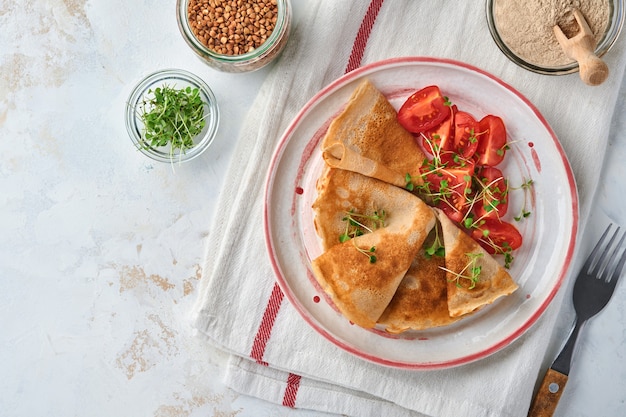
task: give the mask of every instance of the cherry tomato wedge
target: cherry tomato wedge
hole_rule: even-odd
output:
[[[472,157],[478,148],[478,140],[476,135],[479,133],[479,124],[470,113],[459,111],[454,114],[454,147],[457,153],[463,158],[468,159]]]
[[[489,218],[499,219],[506,214],[508,207],[508,182],[504,177],[502,173],[498,168],[486,166],[480,169],[476,176],[480,184],[476,194],[477,200],[473,209],[476,219]]]
[[[457,222],[462,222],[469,210],[470,206],[469,194],[471,193],[472,177],[475,166],[471,163],[467,165],[440,169],[433,173],[425,173],[425,180],[429,185],[432,203],[443,211],[448,217]]]
[[[482,224],[472,231],[472,236],[489,254],[506,253],[512,250],[518,249],[522,244],[522,237],[518,230],[512,224],[494,219],[486,218]]]
[[[414,93],[407,99],[398,112],[398,121],[408,131],[414,133],[420,133],[425,132],[441,124],[450,114],[450,107],[437,86],[428,86]]]
[[[422,146],[424,150],[432,155],[436,154],[440,151],[453,151],[454,149],[453,137],[454,133],[454,114],[456,113],[457,109],[456,105],[452,105],[449,117],[443,120],[443,122],[434,128],[422,134]]]
[[[499,164],[504,158],[506,150],[507,137],[505,125],[503,121],[500,117],[492,115],[488,115],[479,121],[478,147],[475,156],[477,164],[482,165],[494,166]]]

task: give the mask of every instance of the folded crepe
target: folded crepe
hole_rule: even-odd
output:
[[[459,228],[440,210],[434,209],[441,225],[445,251],[445,263],[447,282],[448,311],[451,317],[458,317],[473,312],[503,296],[513,293],[518,287],[504,267],[500,265],[496,259],[489,254],[473,239]]]
[[[314,205],[316,227],[324,232],[328,241],[335,240],[337,244],[329,244],[324,253],[312,261],[312,268],[317,281],[343,315],[352,322],[364,328],[372,328],[391,301],[397,289],[435,223],[435,216],[431,208],[410,192],[382,181],[354,172],[330,168],[324,175],[325,183]],[[364,230],[362,234],[341,242],[338,237],[354,226],[347,218],[355,215],[371,216],[377,213],[384,214],[384,221],[376,225],[366,226],[371,230]],[[363,217],[353,217],[359,221],[368,221]]]
[[[356,88],[342,112],[334,119],[321,143],[322,156],[329,166],[356,172],[402,187],[407,185],[407,173],[411,178],[411,183],[421,184],[420,167],[426,158],[415,138],[398,123],[396,111],[386,98],[369,80],[364,80]]]
[[[351,210],[357,213],[370,215],[384,207],[387,203],[376,200],[367,195],[368,191],[356,190],[355,181],[363,182],[362,176],[350,171],[332,168],[326,166],[317,182],[317,197],[312,206],[314,214],[314,223],[317,234],[320,238],[322,247],[324,251],[337,244],[341,243],[340,237],[346,230],[345,214]],[[378,202],[382,205],[377,206]]]
[[[447,325],[459,320],[461,317],[451,317],[448,309],[447,286],[446,272],[442,269],[445,265],[444,257],[437,255],[428,255],[425,249],[441,243],[441,236],[438,225],[431,232],[400,284],[393,298],[377,322],[388,332],[396,334],[409,330],[420,330]]]

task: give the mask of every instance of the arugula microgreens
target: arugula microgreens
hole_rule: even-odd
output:
[[[469,281],[468,289],[474,289],[479,280],[482,268],[482,266],[478,265],[478,260],[485,255],[482,253],[465,253],[469,260],[469,261],[465,267],[459,272],[455,272],[444,267],[439,267],[443,270],[453,275],[454,278],[450,279],[449,282],[454,282],[457,287],[462,288],[461,281]]]
[[[344,233],[339,236],[339,241],[342,243],[347,241],[355,237],[363,235],[367,232],[371,233],[378,228],[384,227],[384,223],[386,218],[386,214],[385,210],[375,211],[371,215],[356,213],[353,208],[349,211],[345,212],[345,216],[341,219],[346,222],[346,227]],[[369,258],[370,263],[375,263],[377,259],[374,253],[376,249],[374,245],[368,249],[359,248],[353,240],[353,244],[358,251]]]
[[[189,87],[178,89],[165,84],[154,89],[149,89],[140,106],[138,112],[144,126],[142,134],[142,144],[145,148],[170,146],[170,159],[174,156],[176,150],[180,151],[180,156],[194,146],[194,138],[201,133],[205,126],[206,117],[204,113],[205,104],[198,88]]]

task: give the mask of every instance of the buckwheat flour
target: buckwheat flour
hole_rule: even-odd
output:
[[[572,13],[576,7],[581,11],[594,34],[597,42],[601,40],[608,28],[610,21],[610,5],[608,0],[494,0],[494,21],[499,34],[502,40],[512,52],[527,62],[540,66],[556,67],[574,62],[562,50],[553,32],[553,26],[558,24],[567,36],[571,37],[578,32],[578,26]]]

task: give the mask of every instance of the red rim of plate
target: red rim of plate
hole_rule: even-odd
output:
[[[417,56],[386,59],[363,66],[346,74],[327,85],[308,101],[298,113],[284,132],[272,156],[265,185],[264,208],[263,219],[266,245],[278,284],[287,298],[304,320],[326,339],[351,354],[374,363],[397,368],[415,370],[431,370],[449,368],[469,363],[487,357],[509,345],[527,331],[545,311],[559,290],[567,274],[574,252],[577,237],[579,217],[577,188],[571,167],[563,149],[555,134],[539,110],[524,96],[513,87],[488,72],[466,63],[449,59]],[[290,289],[276,261],[276,254],[269,228],[269,220],[268,199],[276,168],[283,150],[291,138],[293,131],[310,108],[331,91],[341,86],[361,77],[363,73],[395,63],[434,63],[460,67],[487,77],[516,96],[531,110],[549,133],[560,156],[566,172],[572,200],[572,211],[573,217],[571,238],[564,261],[556,283],[544,301],[528,320],[508,336],[479,352],[446,361],[419,363],[410,363],[385,359],[364,352],[353,347],[338,339],[310,317],[307,310],[303,308]]]

